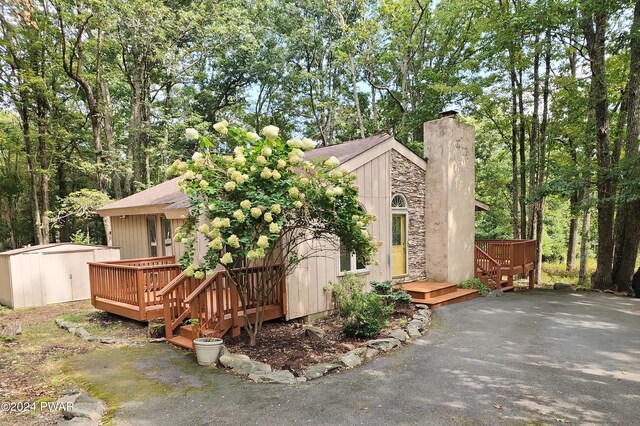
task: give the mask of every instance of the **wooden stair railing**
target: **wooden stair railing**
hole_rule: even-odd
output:
[[[194,291],[199,286],[214,279],[215,275],[207,277],[200,281],[193,276],[189,277],[182,271],[177,277],[168,284],[160,291],[159,295],[162,299],[166,338],[171,339],[174,335],[174,331],[189,317],[190,313],[188,298]]]
[[[474,254],[476,277],[482,281],[484,277],[487,281],[482,283],[492,288],[502,289],[502,272],[500,263],[477,245],[474,246]]]
[[[220,271],[206,279],[196,288],[192,292],[185,300],[185,304],[189,306],[189,312],[188,316],[193,319],[198,319],[200,323],[200,334],[210,337],[222,337],[229,329],[233,327],[233,335],[239,335],[240,331],[240,326],[238,313],[239,309],[239,299],[236,287],[232,285],[225,271]]]

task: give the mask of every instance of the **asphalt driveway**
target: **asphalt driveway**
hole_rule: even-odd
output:
[[[415,343],[361,367],[296,386],[261,385],[250,383],[212,369],[186,368],[180,360],[185,358],[184,353],[163,345],[150,357],[148,351],[142,352],[132,366],[143,379],[133,380],[132,386],[145,380],[162,382],[164,392],[133,391],[130,398],[123,400],[114,417],[115,424],[155,425],[170,424],[426,424],[474,425],[479,424],[640,424],[640,300],[593,293],[536,292],[505,295],[499,298],[483,298],[437,310],[431,331]],[[92,369],[108,368],[96,359],[91,361]]]

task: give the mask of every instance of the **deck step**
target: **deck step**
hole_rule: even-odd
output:
[[[408,283],[402,285],[403,290],[410,294],[413,299],[418,299],[422,300],[427,298],[436,297],[455,292],[457,288],[456,284],[436,282],[420,281],[416,281]]]
[[[512,291],[513,291],[514,287],[515,286],[504,286],[500,288],[503,292]]]
[[[188,349],[192,350],[194,348],[192,339],[182,336],[176,336],[166,340],[169,342],[175,345]]]
[[[457,288],[454,292],[445,294],[440,296],[424,298],[425,299],[412,299],[412,302],[425,304],[431,308],[437,308],[451,304],[458,303],[474,299],[480,296],[477,289],[463,289]]]

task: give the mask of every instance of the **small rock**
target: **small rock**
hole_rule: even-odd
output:
[[[325,337],[325,331],[318,327],[314,326],[305,326],[304,328],[305,334],[313,339],[319,340],[323,340]]]
[[[66,321],[61,318],[57,318],[55,321],[56,325],[60,328],[63,329],[67,329],[69,328],[69,324]]]
[[[421,331],[423,330],[425,326],[425,322],[420,320],[414,320],[416,319],[412,320],[408,323],[408,327],[415,327],[419,329]]]
[[[263,383],[293,384],[296,380],[295,376],[290,371],[286,370],[277,370],[267,373],[253,373],[249,374],[248,378],[254,382]]]
[[[408,338],[409,337],[405,331],[400,329],[396,329],[389,334],[389,337],[399,340],[401,342],[405,342]]]
[[[416,304],[416,309],[420,310],[427,309],[427,310],[429,309],[427,305],[423,304]]]
[[[234,368],[238,366],[242,363],[246,361],[250,361],[250,358],[248,356],[240,354],[235,354],[227,353],[219,357],[219,361],[224,367],[229,368]]]
[[[162,337],[158,338],[149,338],[148,341],[150,343],[159,343],[166,342],[166,338],[165,337]]]
[[[19,321],[16,321],[16,322],[7,326],[1,331],[0,332],[0,336],[9,337],[14,337],[18,335],[22,334],[21,325]]]
[[[304,370],[304,375],[308,380],[312,380],[321,377],[329,372],[340,368],[342,366],[338,364],[324,363],[313,365]]]
[[[563,291],[575,291],[575,287],[570,284],[562,283],[555,283],[554,286],[554,290]]]
[[[417,326],[407,326],[406,333],[412,338],[417,338],[423,336]]]
[[[365,358],[366,360],[370,360],[378,355],[381,352],[377,349],[371,348],[367,348],[367,350],[365,354]]]
[[[423,315],[417,314],[416,314],[412,316],[412,319],[422,321],[426,321],[427,317]]]
[[[222,344],[220,351],[219,356],[223,356],[230,353],[224,344],[223,346]]]
[[[63,424],[65,425],[84,426],[98,426],[100,423],[96,421],[92,420],[88,418],[76,417],[73,418],[69,420],[65,420]]]
[[[487,297],[499,297],[503,296],[504,292],[500,289],[493,289],[495,290],[491,290],[487,295]]]
[[[365,355],[367,351],[367,347],[361,347],[348,352],[342,356],[339,360],[345,367],[350,368],[357,366],[361,364]]]
[[[385,352],[390,350],[401,345],[400,341],[394,338],[380,338],[382,339],[377,339],[367,342],[367,346]]]
[[[307,381],[307,378],[303,376],[300,376],[295,378],[295,383],[303,383]]]
[[[62,411],[63,417],[68,420],[75,418],[86,418],[96,422],[99,422],[106,411],[106,405],[102,400],[91,397],[83,390],[80,390],[75,393],[67,393],[56,401],[58,403],[67,405],[68,409]]]
[[[233,367],[232,371],[237,374],[242,375],[249,375],[253,373],[262,374],[271,373],[272,369],[270,365],[265,363],[254,361],[249,360],[245,360],[235,367]]]
[[[92,337],[91,336],[84,328],[80,327],[79,327],[74,330],[74,335],[75,335],[83,339],[84,340],[90,340],[88,339]]]
[[[430,318],[432,314],[432,310],[428,308],[424,309],[421,309],[417,310],[417,314],[420,315],[421,315],[427,318]]]

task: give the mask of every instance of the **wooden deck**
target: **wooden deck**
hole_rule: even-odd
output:
[[[105,262],[89,262],[89,269],[91,296],[91,303],[96,308],[135,320],[144,321],[162,317],[163,306],[160,291],[181,273],[180,266],[176,264],[173,256]]]
[[[244,321],[245,312],[235,286],[229,280],[225,272],[221,271],[200,280],[185,275],[173,257],[151,258],[109,262],[89,262],[91,291],[91,302],[95,308],[139,321],[147,321],[159,318],[164,318],[167,339],[171,342],[192,349],[192,326],[184,326],[186,319],[198,319],[202,335],[221,337],[230,330],[234,336],[239,334]],[[248,268],[248,307],[246,314],[251,322],[255,322],[257,306],[265,304],[264,321],[286,316],[286,283],[283,278],[276,286],[269,286],[271,292],[257,292],[261,277],[280,276],[282,265],[265,267]]]
[[[537,259],[536,240],[476,240],[474,249],[475,271],[475,276],[492,289],[498,288],[504,291],[513,290],[514,277],[527,274],[529,279],[529,289],[534,287],[534,273]]]

